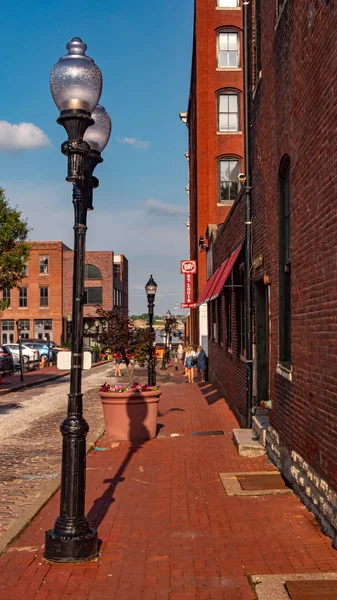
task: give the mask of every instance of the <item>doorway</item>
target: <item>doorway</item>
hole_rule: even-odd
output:
[[[255,283],[255,294],[256,304],[255,309],[256,331],[256,383],[257,401],[258,407],[262,400],[269,400],[269,287],[264,284],[263,280],[262,280]]]

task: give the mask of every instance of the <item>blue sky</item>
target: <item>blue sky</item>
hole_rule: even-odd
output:
[[[187,162],[183,154],[187,151],[187,129],[179,120],[178,113],[187,109],[189,87],[193,18],[193,0],[171,0],[167,2],[155,0],[109,0],[84,0],[80,3],[51,0],[19,0],[12,2],[5,0],[2,10],[2,32],[0,38],[2,81],[0,124],[0,185],[5,188],[11,204],[17,204],[33,229],[30,238],[34,240],[59,239],[72,247],[73,217],[71,198],[71,185],[65,182],[66,160],[60,153],[60,145],[65,138],[65,131],[55,123],[58,114],[49,92],[49,72],[56,61],[66,52],[65,45],[74,36],[80,36],[88,47],[87,54],[95,60],[103,73],[103,91],[100,102],[111,115],[113,129],[109,144],[103,154],[104,162],[94,173],[100,178],[100,187],[95,193],[95,210],[89,213],[87,243],[88,250],[113,250],[128,256],[130,269],[130,312],[144,312],[146,308],[144,285],[152,272],[158,285],[156,312],[164,312],[183,300],[183,279],[180,274],[179,261],[188,257],[187,229],[184,224],[187,219]],[[15,130],[10,126],[28,122],[39,128],[46,136],[32,128]]]

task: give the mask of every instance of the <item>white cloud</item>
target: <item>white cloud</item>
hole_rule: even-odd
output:
[[[166,204],[160,201],[152,199],[148,199],[144,205],[148,213],[163,216],[176,217],[181,215],[187,213],[187,210],[182,206],[170,204]]]
[[[122,144],[130,145],[136,148],[143,149],[147,149],[150,145],[151,142],[147,140],[140,140],[136,138],[125,137],[123,138],[117,138],[117,141]]]
[[[12,124],[6,121],[0,121],[0,151],[13,151],[25,149],[31,149],[43,147],[50,147],[51,143],[47,135],[38,127],[31,123]]]

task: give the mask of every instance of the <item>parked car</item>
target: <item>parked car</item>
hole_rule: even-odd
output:
[[[10,351],[4,346],[0,346],[0,373],[3,374],[13,374],[14,370],[14,362],[13,357]]]
[[[39,362],[39,353],[38,351],[23,344],[22,343],[22,348],[23,362],[26,367],[30,363]],[[4,347],[8,349],[12,355],[14,362],[14,366],[17,367],[20,365],[19,360],[19,344],[6,344]]]
[[[57,352],[50,346],[48,349],[48,343],[46,342],[33,342],[25,340],[25,346],[32,349],[37,350],[39,355],[40,360],[48,361],[48,353],[49,355],[49,360],[53,362],[56,358]]]
[[[48,346],[48,342],[49,343],[50,347],[57,352],[60,351],[66,351],[69,349],[59,345],[55,342],[51,340],[49,342],[47,340],[35,338],[25,338],[22,343],[35,343],[42,344]]]

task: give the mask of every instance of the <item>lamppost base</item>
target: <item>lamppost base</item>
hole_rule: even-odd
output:
[[[75,563],[88,561],[94,559],[98,554],[98,539],[96,530],[91,529],[84,534],[70,536],[60,535],[51,530],[46,531],[45,542],[45,547],[44,558],[50,562],[59,563]]]

